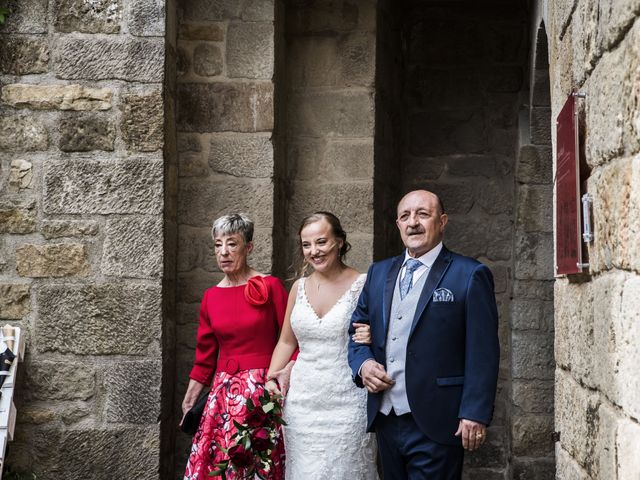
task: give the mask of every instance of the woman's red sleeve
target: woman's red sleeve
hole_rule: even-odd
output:
[[[196,349],[194,365],[189,376],[191,379],[208,386],[211,384],[216,367],[218,351],[218,343],[208,314],[207,301],[207,292],[205,292],[200,306],[199,325],[197,335]]]
[[[275,311],[278,324],[281,332],[286,312],[287,303],[288,299],[288,294],[282,283],[279,279],[275,279],[277,280],[273,284],[274,286],[272,290],[274,306],[275,306]],[[297,347],[290,360],[296,360],[298,356],[299,350]]]

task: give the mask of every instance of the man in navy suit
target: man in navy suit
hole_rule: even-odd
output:
[[[385,480],[413,479],[461,479],[464,449],[475,450],[484,442],[493,411],[499,364],[498,321],[492,274],[488,268],[476,260],[448,251],[442,241],[448,218],[438,196],[423,189],[406,194],[398,205],[397,225],[406,250],[399,256],[374,263],[370,268],[364,288],[352,317],[351,336],[355,331],[354,323],[370,324],[373,343],[368,345],[349,342],[349,360],[355,383],[368,389],[368,430],[376,432]]]

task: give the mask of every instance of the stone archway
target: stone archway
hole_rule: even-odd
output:
[[[535,45],[532,45],[532,70],[530,76],[529,106],[520,116],[520,141],[515,173],[516,191],[513,298],[511,305],[512,401],[510,414],[514,478],[527,478],[535,472],[537,478],[551,478],[555,469],[552,437],[553,427],[554,375],[553,231],[553,195],[550,88],[549,81],[548,43],[544,22],[537,29]]]

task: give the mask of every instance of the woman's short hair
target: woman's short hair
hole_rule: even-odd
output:
[[[254,222],[249,217],[242,213],[235,213],[218,217],[213,223],[212,231],[211,233],[214,240],[217,236],[224,235],[241,234],[244,239],[245,243],[251,242],[253,238],[254,228]]]

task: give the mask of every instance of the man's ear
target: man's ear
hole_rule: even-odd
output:
[[[440,217],[440,223],[441,223],[440,227],[440,231],[443,232],[445,227],[448,222],[448,215],[446,214],[442,214]]]

